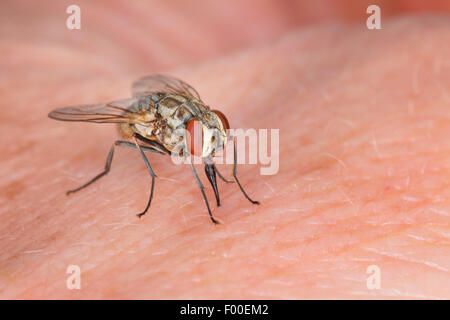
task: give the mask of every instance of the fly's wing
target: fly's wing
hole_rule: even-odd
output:
[[[58,108],[50,112],[48,116],[53,119],[64,121],[90,122],[97,123],[140,123],[140,114],[129,109],[138,110],[140,109],[135,107],[139,104],[139,100],[135,98],[125,99],[103,104],[86,105]]]
[[[132,93],[134,97],[138,97],[158,93],[168,93],[177,94],[194,98],[201,101],[200,95],[198,93],[193,87],[179,79],[173,77],[161,75],[151,75],[140,79],[134,82],[132,86]]]

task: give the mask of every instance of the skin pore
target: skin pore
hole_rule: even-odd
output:
[[[138,151],[117,147],[109,174],[86,189],[67,197],[64,191],[77,187],[101,171],[111,145],[119,136],[114,125],[57,122],[47,118],[47,113],[57,106],[108,101],[128,97],[131,82],[148,71],[143,61],[135,63],[140,68],[121,71],[114,59],[103,61],[82,50],[73,52],[57,47],[42,49],[31,45],[26,56],[8,55],[7,80],[0,83],[2,119],[0,140],[2,144],[0,198],[0,298],[148,298],[152,299],[231,298],[291,299],[312,298],[449,298],[450,146],[450,21],[447,17],[430,15],[399,18],[384,22],[382,31],[370,31],[358,25],[327,24],[294,30],[265,45],[258,45],[190,66],[174,69],[169,72],[193,85],[207,104],[224,112],[233,128],[280,128],[279,171],[276,175],[259,176],[259,166],[239,165],[237,174],[249,195],[261,202],[260,207],[250,204],[235,185],[218,181],[222,207],[216,208],[213,194],[201,167],[197,167],[215,216],[222,224],[212,225],[188,165],[173,165],[166,156],[147,154],[157,177],[152,207],[142,219],[135,217],[146,205],[151,180]],[[67,290],[68,265],[78,265],[81,269],[81,290]],[[367,267],[377,265],[381,272],[381,289],[367,289]],[[231,178],[231,166],[219,165],[222,174]]]

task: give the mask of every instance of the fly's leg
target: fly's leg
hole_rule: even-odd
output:
[[[224,177],[219,171],[215,165],[214,166],[215,171],[221,180],[227,183],[232,183],[235,181],[233,180],[229,180]]]
[[[247,194],[240,183],[237,177],[237,146],[236,137],[233,138],[234,150],[234,157],[233,172],[233,176],[239,187],[241,191],[244,195],[252,204],[256,204],[258,205],[261,203],[258,201],[252,200]]]
[[[211,211],[208,200],[207,199],[206,194],[205,194],[203,185],[200,180],[195,169],[193,163],[192,165],[192,161],[190,161],[190,163],[191,169],[198,186],[199,187],[205,202],[210,218],[214,224],[219,224],[219,221],[214,218]]]
[[[119,140],[115,142],[115,145],[120,146],[122,146],[137,150],[139,148],[137,148],[135,143],[133,143],[126,141]],[[161,154],[166,154],[164,153],[159,150],[155,149],[152,147],[142,146],[142,145],[140,146],[144,152],[149,152]]]
[[[133,140],[137,149],[139,150],[141,155],[143,159],[152,178],[152,181],[150,194],[148,202],[146,208],[141,213],[137,214],[137,215],[140,219],[148,210],[151,204],[152,199],[153,197],[155,181],[156,175],[153,170],[143,150],[143,149],[138,143],[135,136],[133,136]]]
[[[107,174],[110,170],[111,164],[113,159],[114,151],[114,147],[117,146],[123,146],[130,147],[136,149],[136,145],[127,141],[117,140],[113,145],[110,150],[108,154],[106,162],[104,171],[103,171],[99,174],[86,183],[79,187],[75,189],[70,190],[65,193],[68,195],[74,193],[83,189],[90,185],[99,179]],[[141,146],[144,151],[158,153],[162,154],[163,153],[158,150],[156,150],[150,147]]]
[[[74,193],[83,189],[90,185],[99,179],[107,174],[110,170],[111,165],[114,153],[114,148],[115,144],[113,144],[108,154],[104,170],[89,181],[81,186],[75,189],[70,190],[65,193],[68,195]]]

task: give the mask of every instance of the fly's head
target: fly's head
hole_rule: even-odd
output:
[[[187,135],[187,150],[193,155],[200,156],[204,158],[209,158],[214,156],[215,151],[223,149],[227,142],[227,131],[230,127],[227,119],[223,113],[217,110],[209,110],[202,115],[202,116],[190,119],[187,123],[186,127]]]

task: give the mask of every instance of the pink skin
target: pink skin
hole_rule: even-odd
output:
[[[121,70],[126,52],[106,50],[107,59],[63,47],[5,41],[1,47],[5,80],[0,83],[1,118],[0,249],[0,298],[245,298],[281,299],[320,298],[450,298],[449,205],[450,151],[450,23],[447,17],[426,16],[385,21],[382,31],[370,31],[360,26],[322,26],[293,31],[268,45],[258,46],[192,66],[167,71],[194,85],[208,104],[224,112],[234,128],[280,128],[280,170],[276,175],[260,176],[258,166],[240,165],[237,172],[248,193],[263,204],[255,207],[242,196],[236,185],[219,183],[223,207],[217,208],[201,166],[197,168],[206,188],[214,214],[223,224],[212,224],[188,166],[174,166],[166,156],[147,155],[158,177],[153,204],[148,214],[140,220],[134,215],[145,207],[151,180],[137,151],[117,147],[110,173],[89,188],[67,197],[64,191],[78,186],[101,171],[109,148],[118,135],[115,126],[57,122],[46,118],[52,107],[127,98],[131,81],[149,69],[144,59],[134,60]],[[81,267],[82,290],[67,290],[67,266],[76,265]],[[381,271],[381,290],[369,290],[366,285],[368,266],[377,265]],[[97,38],[93,31],[86,31],[86,38],[64,31],[87,48]],[[129,40],[140,45],[143,58],[154,48]],[[231,166],[221,166],[222,172],[229,178]]]

